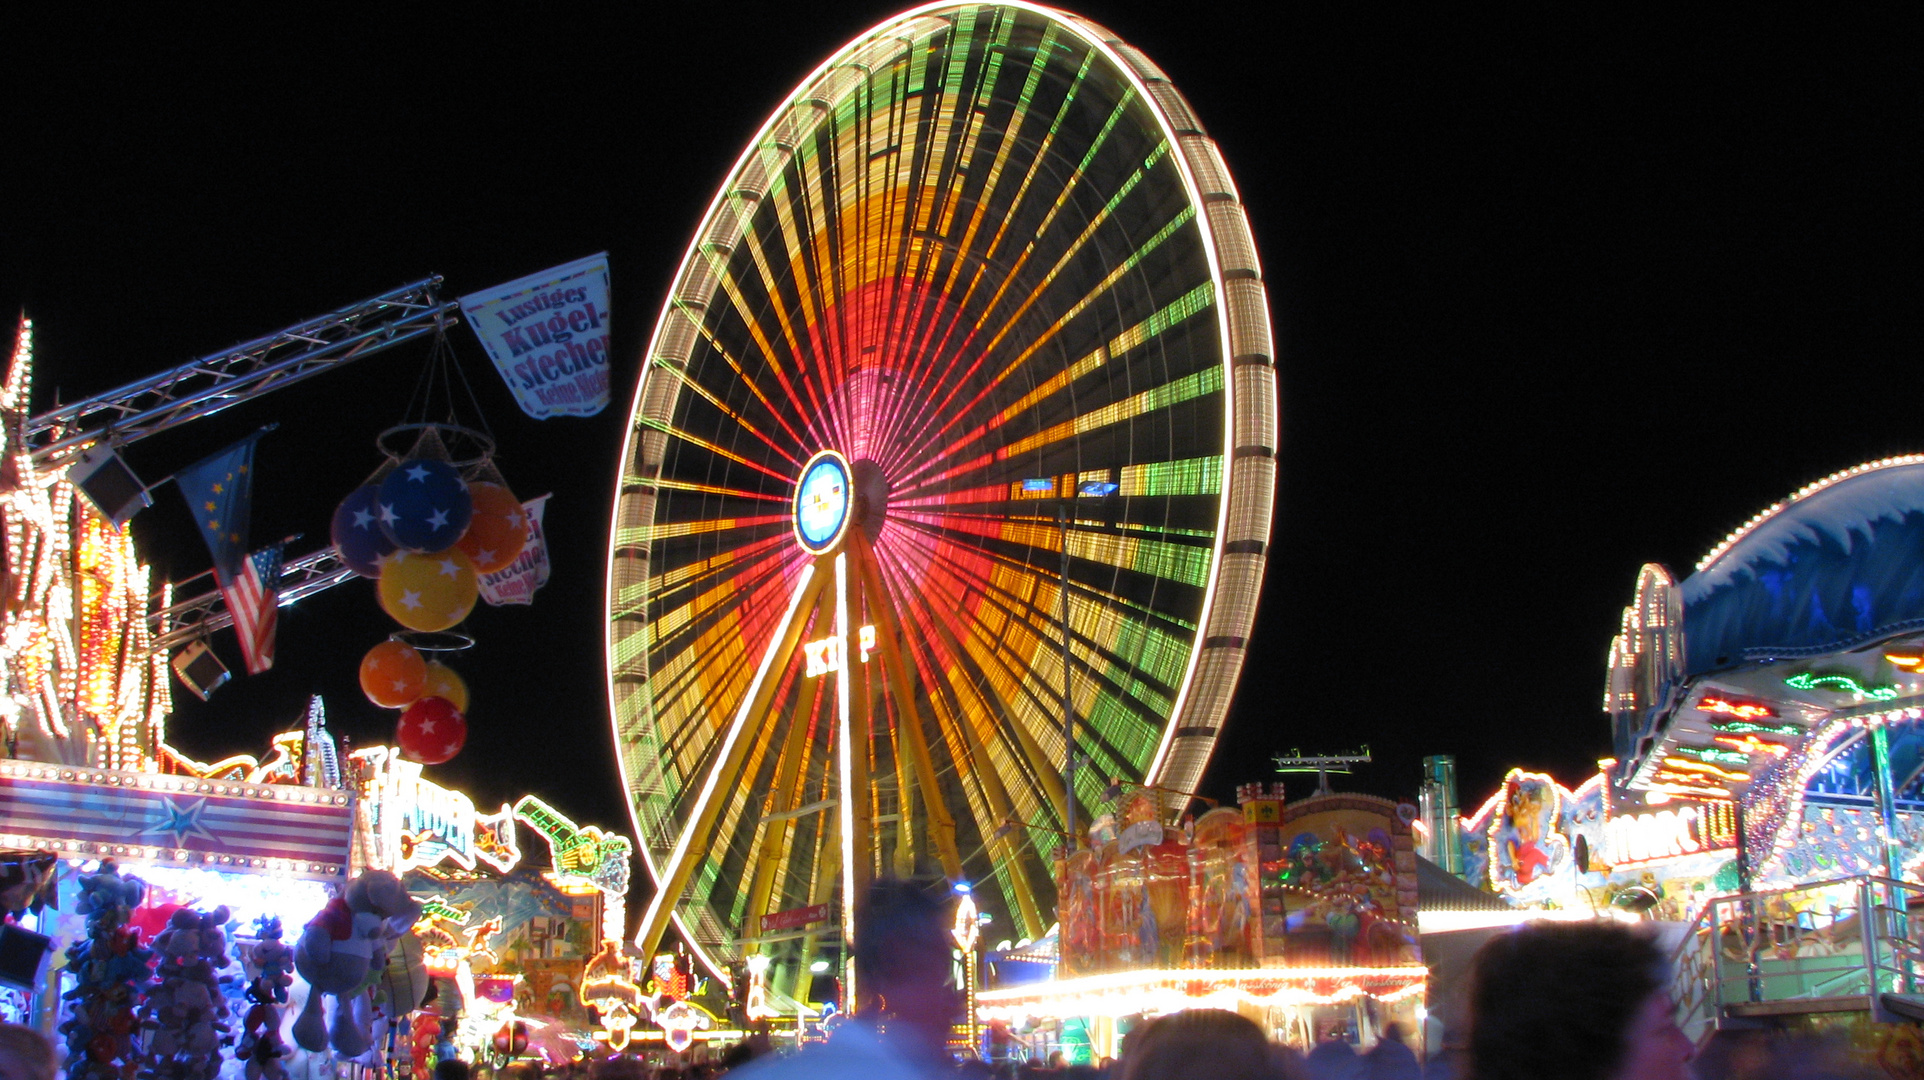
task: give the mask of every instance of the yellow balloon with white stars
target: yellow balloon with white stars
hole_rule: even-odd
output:
[[[421,696],[436,696],[448,701],[458,712],[467,713],[469,706],[469,691],[463,679],[450,668],[438,662],[428,662],[425,666],[425,674]]]
[[[378,585],[379,599],[383,610],[404,627],[414,631],[433,632],[448,629],[465,619],[475,605],[479,594],[479,583],[472,560],[457,548],[437,553],[425,554],[404,550],[393,553],[384,560]]]

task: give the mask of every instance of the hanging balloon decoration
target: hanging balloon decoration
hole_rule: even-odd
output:
[[[381,608],[401,626],[414,631],[433,632],[445,630],[461,622],[472,610],[479,596],[479,582],[472,563],[466,554],[456,548],[434,554],[399,551],[386,562],[377,585]]]
[[[469,485],[473,511],[467,532],[456,545],[468,555],[479,573],[495,573],[511,566],[527,544],[530,532],[526,514],[521,502],[505,484],[476,480]]]
[[[426,374],[409,409],[410,421],[384,431],[375,441],[386,461],[336,506],[331,523],[331,537],[342,562],[357,575],[375,580],[378,604],[402,629],[367,651],[360,664],[359,679],[364,694],[377,706],[401,710],[393,737],[404,757],[425,764],[440,764],[457,755],[465,742],[470,694],[466,682],[440,658],[473,647],[474,639],[459,629],[480,598],[480,576],[510,569],[528,543],[531,530],[526,511],[493,462],[495,444],[444,334],[437,334]],[[455,419],[457,413],[476,418],[472,427]]]
[[[453,670],[439,661],[427,663],[422,696],[439,697],[453,704],[456,709],[465,713],[469,703],[469,692],[464,680]]]
[[[344,563],[359,576],[374,579],[379,577],[383,561],[397,549],[397,545],[379,525],[379,485],[367,484],[357,489],[341,502],[334,513],[331,528],[331,540]]]
[[[387,708],[403,708],[427,693],[426,682],[429,666],[417,649],[403,641],[391,639],[376,646],[365,655],[360,668],[360,683],[365,694],[374,704]]]
[[[395,741],[405,758],[428,765],[441,764],[457,755],[466,741],[467,726],[464,714],[446,699],[430,696],[421,698],[410,705],[402,713],[395,732]]]
[[[439,553],[454,547],[468,529],[473,507],[467,483],[450,463],[430,457],[409,457],[398,462],[380,484],[377,520],[383,533],[399,547],[422,553]]]

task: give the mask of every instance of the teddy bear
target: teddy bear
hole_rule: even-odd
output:
[[[372,1008],[367,992],[386,966],[388,949],[414,925],[421,907],[408,893],[398,877],[387,871],[371,870],[358,875],[305,926],[294,947],[294,968],[310,986],[309,996],[291,1031],[297,1045],[314,1053],[331,1045],[342,1058],[357,1058],[372,1045]],[[323,1020],[321,996],[335,998],[331,1017]]]
[[[70,944],[65,955],[76,984],[63,995],[70,1011],[57,1030],[66,1039],[69,1080],[120,1080],[134,1061],[133,1035],[138,1021],[133,1008],[140,988],[148,981],[152,951],[141,946],[136,931],[126,923],[146,892],[139,878],[122,878],[112,860],[103,860],[95,872],[78,876],[79,894],[75,910],[86,918],[87,937]]]
[[[140,1016],[147,1034],[144,1077],[154,1080],[213,1080],[222,1065],[218,1050],[228,1032],[226,1003],[216,971],[229,965],[225,929],[231,913],[224,906],[207,913],[184,908],[172,911],[166,927],[153,939],[153,950],[160,955],[155,985],[150,988]]]
[[[290,1080],[285,1061],[290,1051],[281,1035],[281,1006],[288,1002],[288,989],[292,982],[292,951],[282,940],[282,924],[277,916],[261,916],[255,923],[255,941],[245,948],[242,958],[247,979],[244,997],[249,1004],[243,1016],[241,1035],[235,1049],[236,1060],[243,1063],[244,1080]]]

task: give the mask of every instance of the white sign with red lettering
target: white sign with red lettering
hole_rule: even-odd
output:
[[[534,594],[550,577],[550,563],[545,541],[543,520],[546,501],[552,496],[542,495],[523,504],[529,527],[529,538],[519,557],[508,568],[492,573],[479,575],[479,587],[482,598],[491,606],[501,606],[513,604],[530,605]]]
[[[557,415],[591,416],[600,412],[610,402],[608,306],[609,282],[608,257],[605,252],[460,298],[461,309],[522,408],[530,416],[541,420]]]

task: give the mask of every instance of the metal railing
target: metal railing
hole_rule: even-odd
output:
[[[1698,1042],[1733,1017],[1748,1013],[1814,1011],[1854,1007],[1877,1009],[1880,993],[1911,993],[1924,986],[1924,948],[1916,939],[1909,910],[1924,906],[1924,886],[1873,876],[1857,876],[1707,900],[1674,956],[1672,993],[1681,1027]]]

